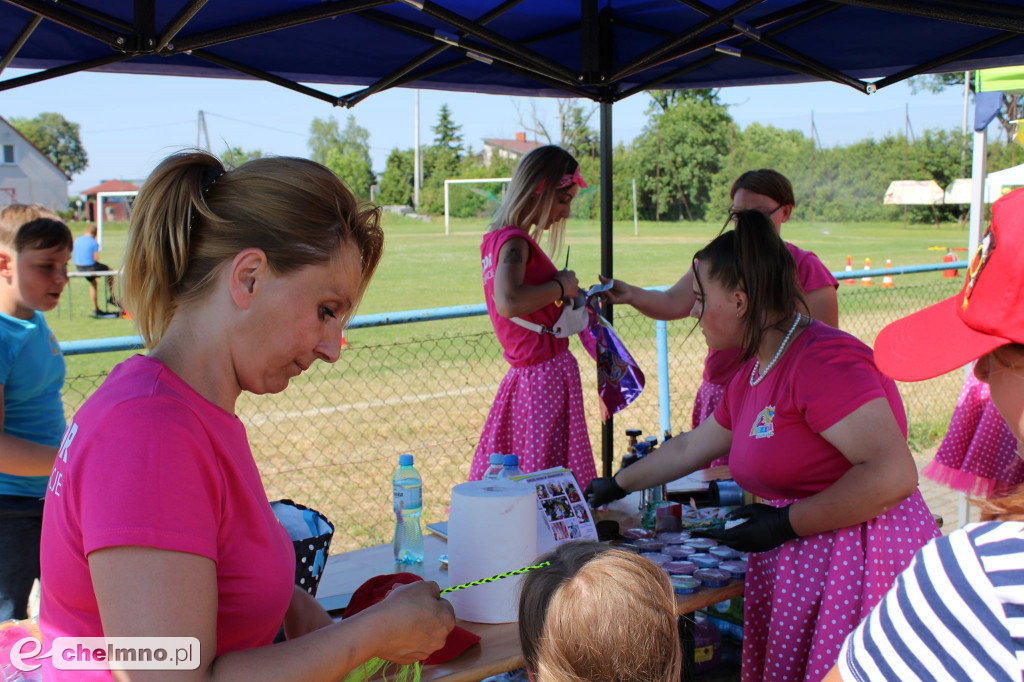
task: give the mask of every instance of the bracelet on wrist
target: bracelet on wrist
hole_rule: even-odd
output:
[[[551,280],[558,284],[560,291],[560,296],[556,299],[555,304],[559,306],[561,305],[563,300],[565,296],[565,292],[563,284],[556,278]]]

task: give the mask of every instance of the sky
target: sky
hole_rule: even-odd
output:
[[[394,89],[373,95],[351,109],[335,108],[319,100],[267,83],[257,81],[91,73],[80,73],[0,92],[0,117],[32,117],[44,112],[55,112],[80,125],[82,142],[89,157],[89,166],[72,179],[69,189],[73,195],[110,178],[141,182],[162,158],[180,148],[206,142],[198,136],[199,111],[204,112],[212,152],[221,153],[229,146],[278,155],[308,156],[308,131],[313,118],[335,117],[343,128],[350,114],[369,133],[374,170],[383,172],[389,151],[414,147],[416,90]],[[719,96],[741,128],[755,122],[810,134],[812,121],[821,144],[828,147],[904,131],[908,123],[915,136],[930,128],[961,128],[964,116],[963,91],[954,87],[940,94],[912,93],[907,84],[896,84],[869,96],[836,83],[725,88]],[[465,143],[479,152],[483,138],[511,139],[536,115],[551,130],[557,130],[556,100],[419,90],[420,144],[430,145],[440,106],[447,103]],[[650,97],[640,93],[613,105],[612,124],[614,143],[630,141],[643,131]],[[310,84],[329,93],[343,95],[359,88]],[[1,78],[13,78],[30,72],[8,68]],[[599,118],[595,111],[590,125],[597,129]]]

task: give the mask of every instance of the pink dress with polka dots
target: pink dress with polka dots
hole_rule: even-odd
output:
[[[1024,462],[1017,455],[1017,441],[990,398],[988,385],[979,381],[971,372],[965,381],[946,434],[933,459],[922,471],[922,475],[940,483],[973,496],[987,498],[1004,495],[1024,482]]]
[[[741,349],[717,350],[709,349],[705,362],[701,385],[698,389],[691,415],[691,428],[695,428],[714,412],[715,408],[724,395],[725,387],[736,373],[740,365]],[[838,282],[813,252],[803,250],[787,241],[785,244],[796,262],[798,278],[803,292],[814,291],[827,286],[838,287]],[[728,463],[728,455],[713,461],[709,466],[724,465]]]
[[[497,314],[494,303],[493,277],[501,247],[510,239],[517,237],[525,239],[530,249],[524,279],[524,285],[535,285],[550,281],[556,273],[556,267],[538,245],[523,230],[511,226],[485,234],[481,249],[484,293],[488,312],[505,356],[511,367],[499,386],[494,403],[489,413],[470,468],[469,480],[480,480],[488,467],[490,453],[518,454],[521,469],[527,473],[557,466],[566,466],[572,470],[580,486],[585,487],[597,474],[586,423],[578,363],[568,348],[568,340],[528,330]],[[561,310],[552,303],[522,318],[549,328],[558,318]]]
[[[918,490],[892,509],[864,523],[789,541],[771,551],[750,554],[745,586],[744,632],[741,676],[743,681],[818,682],[836,662],[843,640],[885,593],[920,548],[940,532]],[[802,500],[828,488],[852,467],[848,460],[820,434],[872,399],[886,398],[905,438],[907,420],[895,383],[875,369],[871,349],[848,334],[815,321],[793,340],[776,365],[755,388],[748,384],[753,360],[744,363],[727,387],[713,417],[733,434],[729,465],[738,484],[775,507]]]

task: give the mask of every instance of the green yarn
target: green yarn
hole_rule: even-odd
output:
[[[551,563],[549,562],[543,562],[538,564],[525,567],[508,572],[450,587],[442,589],[439,593],[444,594],[471,587],[485,584],[516,575],[521,574],[547,566]]]
[[[343,682],[367,682],[380,672],[380,679],[384,682],[420,682],[421,676],[421,667],[419,662],[406,665],[400,665],[378,658],[373,658],[353,670],[344,678]],[[389,678],[389,673],[394,676]]]
[[[420,682],[421,676],[420,662],[409,665],[401,665],[392,663],[379,658],[374,658],[353,670],[344,678],[343,682],[367,682],[379,674],[382,682]],[[444,594],[471,587],[485,584],[547,566],[551,562],[543,562],[538,564],[525,567],[504,573],[442,589],[439,593]]]

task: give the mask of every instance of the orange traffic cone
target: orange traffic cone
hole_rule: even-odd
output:
[[[847,255],[846,259],[845,272],[852,272],[852,259],[851,255]],[[850,285],[854,285],[856,282],[855,278],[850,277],[844,280],[844,284]]]
[[[873,286],[873,281],[870,276],[863,276],[861,279],[861,286]],[[865,258],[865,263],[864,270],[868,271],[871,270],[870,258]]]
[[[894,288],[894,282],[891,274],[887,272],[883,277],[881,288]],[[891,260],[887,258],[886,263],[886,268],[891,270]]]
[[[947,252],[943,259],[943,263],[953,263],[958,261],[958,256],[953,252],[951,248],[947,248]],[[956,278],[958,275],[958,269],[948,269],[943,271],[944,278]]]

